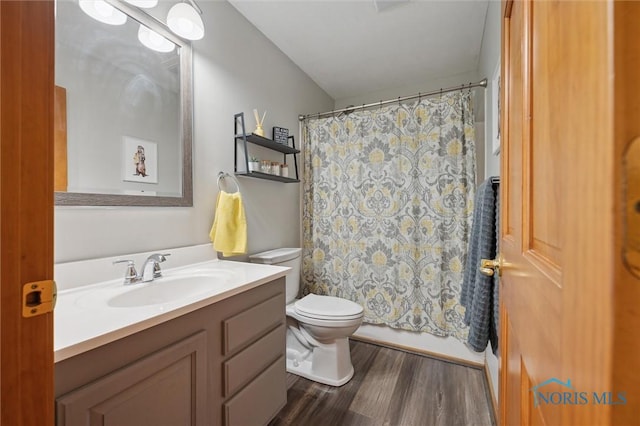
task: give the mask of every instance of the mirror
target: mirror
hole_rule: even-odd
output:
[[[192,178],[191,147],[192,139],[191,46],[168,30],[162,23],[138,9],[115,0],[105,0],[128,16],[122,25],[110,25],[96,20],[82,10],[77,0],[58,0],[56,5],[55,112],[55,205],[154,206],[192,206]],[[148,48],[149,43],[163,52]]]

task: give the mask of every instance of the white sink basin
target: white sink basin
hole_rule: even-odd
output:
[[[217,284],[224,282],[222,275],[213,274],[201,275],[177,276],[159,278],[151,282],[145,283],[139,287],[135,287],[141,284],[132,284],[131,290],[113,297],[107,300],[107,305],[113,307],[122,307],[120,308],[165,304],[193,297],[208,292]]]
[[[170,305],[187,301],[208,293],[214,293],[216,289],[224,288],[233,277],[231,273],[220,271],[213,271],[209,270],[189,273],[164,276],[149,282],[125,285],[119,280],[115,283],[95,288],[76,299],[75,304],[81,307],[95,307],[128,308]]]

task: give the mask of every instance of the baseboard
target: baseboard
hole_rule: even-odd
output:
[[[417,348],[383,340],[368,337],[352,335],[350,339],[363,342],[400,350],[407,352],[414,353],[449,362],[475,368],[481,369],[485,368],[485,364],[481,363],[440,353]]]
[[[462,364],[469,365],[482,368],[485,362],[485,354],[472,351],[466,344],[453,337],[444,337],[436,336],[431,334],[391,328],[383,325],[377,325],[365,323],[354,333],[352,337],[358,339],[362,339],[373,343],[396,348]]]
[[[495,397],[496,394],[488,364],[486,362],[483,369],[485,374],[485,377],[489,388],[489,392],[491,400],[491,404],[494,416],[495,424],[498,424],[498,402]]]

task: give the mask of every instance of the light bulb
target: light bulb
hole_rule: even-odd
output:
[[[124,0],[128,3],[140,8],[151,8],[155,7],[158,3],[158,0]]]
[[[194,25],[192,22],[186,19],[181,17],[182,18],[178,18],[178,22],[177,24],[181,31],[181,32],[185,33],[189,33],[193,31]]]
[[[160,52],[171,52],[175,47],[174,43],[173,43],[161,35],[154,31],[143,25],[140,25],[138,32],[138,38],[143,45],[153,50]]]
[[[125,14],[103,0],[79,0],[79,6],[89,16],[103,23],[111,25],[121,25],[125,23],[127,18]]]
[[[176,34],[188,40],[198,40],[204,38],[204,24],[199,14],[191,5],[184,3],[177,3],[170,10],[167,17],[167,23],[170,29]]]
[[[109,19],[113,16],[115,9],[104,1],[95,1],[94,4],[95,9],[101,17],[108,19]]]

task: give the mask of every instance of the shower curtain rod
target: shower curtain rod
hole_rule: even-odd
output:
[[[451,87],[430,92],[416,94],[404,97],[399,97],[396,99],[392,99],[366,104],[359,106],[349,106],[345,108],[319,113],[303,115],[298,116],[299,121],[303,121],[310,118],[318,118],[333,115],[337,113],[350,113],[354,111],[377,106],[381,106],[396,102],[400,102],[413,99],[431,96],[450,92],[478,87],[486,88],[488,81],[486,77],[480,81],[475,83],[463,84],[459,86]]]

